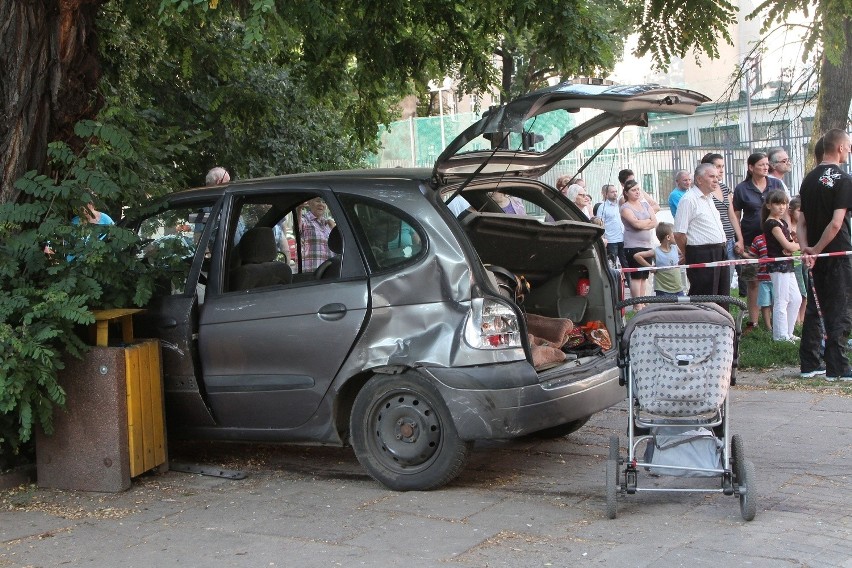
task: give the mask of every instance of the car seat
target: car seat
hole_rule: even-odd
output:
[[[315,269],[314,274],[314,279],[336,279],[340,277],[342,261],[343,243],[339,229],[336,225],[329,233],[328,242],[328,248],[334,254],[330,258],[326,260]]]
[[[285,263],[276,261],[277,251],[273,229],[269,227],[254,227],[246,232],[242,237],[237,247],[240,266],[230,271],[230,290],[245,290],[267,286],[290,284],[292,280],[292,269]]]

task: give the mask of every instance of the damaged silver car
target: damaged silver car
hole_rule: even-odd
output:
[[[593,414],[623,400],[612,342],[623,322],[615,307],[619,290],[618,276],[607,265],[600,227],[587,221],[573,203],[538,178],[579,144],[597,134],[631,125],[647,125],[648,112],[691,114],[707,98],[690,91],[653,86],[613,87],[564,84],[530,94],[490,113],[448,146],[433,169],[339,171],[250,180],[170,194],[157,212],[133,223],[144,241],[160,243],[165,235],[181,235],[185,250],[177,275],[136,321],[137,335],[161,338],[169,435],[189,438],[352,445],[361,464],[377,480],[396,491],[440,488],[459,474],[475,440],[509,438],[532,434],[559,437],[580,428]],[[566,118],[582,107],[597,110],[593,117],[566,131],[551,147],[540,151],[531,144],[538,125],[573,124]]]

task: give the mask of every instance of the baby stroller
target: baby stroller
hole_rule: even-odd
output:
[[[747,307],[741,300],[725,296],[693,296],[679,298],[645,297],[628,299],[618,304],[618,308],[640,303],[649,305],[627,323],[618,339],[621,385],[627,385],[629,414],[627,456],[621,458],[619,436],[611,436],[606,467],[606,514],[611,519],[616,517],[618,497],[644,491],[699,492],[718,492],[739,497],[742,518],[749,522],[756,514],[755,466],[744,458],[744,446],[740,436],[729,434],[730,409],[728,389],[734,383],[742,316],[732,317],[721,305],[737,305],[741,314]],[[660,476],[719,478],[718,488],[704,483],[704,488],[678,487],[665,488],[640,486],[639,479],[642,473]],[[644,454],[638,453],[644,442]]]

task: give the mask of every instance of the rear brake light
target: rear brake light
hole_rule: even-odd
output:
[[[508,305],[495,300],[482,298],[474,298],[471,303],[471,308],[465,326],[465,341],[472,347],[478,349],[497,349],[516,348],[521,346],[519,326],[517,313]]]

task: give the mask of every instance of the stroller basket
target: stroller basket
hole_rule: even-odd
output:
[[[650,306],[638,313],[626,326],[620,347],[632,370],[633,390],[640,412],[667,418],[696,417],[716,412],[724,402],[729,389],[734,358],[735,324],[733,318],[716,304],[673,304]]]

